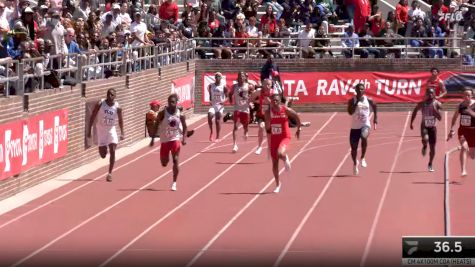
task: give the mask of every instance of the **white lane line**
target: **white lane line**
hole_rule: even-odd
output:
[[[237,213],[222,227],[214,237],[212,237],[208,243],[198,252],[186,266],[189,267],[193,265],[212,245],[229,227],[233,224],[235,220],[241,216],[257,199],[274,181],[273,177],[261,190],[258,194],[257,194]],[[331,121],[335,117],[337,113],[335,112],[320,128],[312,137],[299,151],[291,160],[292,163],[300,154],[304,152],[306,148],[321,132]],[[279,173],[283,172],[284,168],[282,168]]]

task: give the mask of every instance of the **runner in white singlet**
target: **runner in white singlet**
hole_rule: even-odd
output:
[[[213,118],[215,119],[216,129],[216,141],[219,141],[220,136],[221,124],[221,120],[223,116],[224,110],[224,104],[226,100],[228,94],[228,90],[224,81],[222,81],[222,74],[216,71],[215,76],[215,83],[209,85],[208,90],[210,98],[211,107],[208,112],[208,121],[210,132],[209,140],[213,141],[212,137],[213,133]]]
[[[176,183],[179,172],[179,156],[181,145],[186,145],[186,136],[187,128],[185,116],[180,111],[177,107],[178,97],[176,94],[171,94],[168,98],[168,106],[163,110],[159,112],[155,126],[155,131],[160,130],[160,140],[161,144],[160,151],[160,158],[162,166],[165,167],[168,165],[170,158],[170,152],[172,156],[173,166],[173,182],[171,188],[172,191],[176,191],[177,187]],[[155,136],[152,136],[150,146],[154,146],[154,140]]]
[[[115,151],[119,140],[118,139],[116,128],[117,121],[118,121],[121,132],[120,140],[124,140],[124,133],[122,111],[117,101],[115,101],[116,91],[110,88],[107,92],[107,98],[99,101],[96,105],[91,115],[90,121],[87,134],[89,138],[92,136],[92,126],[96,120],[97,141],[101,158],[105,158],[109,147],[110,156],[109,171],[106,179],[110,182],[112,181],[112,173],[115,162]]]
[[[237,152],[238,148],[237,143],[236,132],[238,128],[238,122],[243,125],[244,133],[244,139],[247,140],[248,134],[248,127],[250,120],[250,105],[249,107],[250,99],[250,93],[254,87],[248,81],[247,73],[243,72],[239,72],[237,79],[238,83],[233,85],[229,95],[230,102],[234,104],[234,108],[233,119],[234,123],[233,134],[233,153]]]
[[[347,112],[352,116],[352,122],[350,134],[350,140],[351,152],[353,163],[353,169],[354,175],[358,175],[359,171],[358,167],[359,163],[357,159],[357,151],[360,138],[361,140],[361,147],[362,151],[361,156],[361,167],[368,167],[365,158],[368,143],[368,139],[371,126],[370,117],[372,111],[374,115],[373,117],[374,127],[376,131],[377,121],[377,107],[375,103],[365,95],[365,89],[364,85],[360,83],[355,86],[356,96],[349,100]]]

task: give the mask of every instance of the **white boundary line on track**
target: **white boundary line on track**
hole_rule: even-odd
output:
[[[262,188],[260,192],[253,197],[244,207],[229,220],[227,224],[222,227],[218,232],[192,259],[185,267],[189,267],[193,265],[209,248],[231,225],[238,218],[255,202],[260,195],[262,193],[275,181],[273,176],[272,179]],[[300,154],[304,152],[306,148],[320,133],[332,120],[336,115],[338,113],[334,112],[330,118],[320,128],[312,137],[299,151],[291,160],[292,163]],[[283,172],[284,168],[282,168],[279,173],[279,174]]]
[[[132,245],[148,233],[155,227],[172,215],[177,211],[184,206],[202,192],[209,187],[235,166],[237,165],[246,158],[250,155],[254,153],[255,149],[257,149],[257,145],[244,155],[237,161],[232,164],[218,175],[188,198],[179,205],[177,206],[147,228],[141,233],[134,238],[128,243],[110,257],[105,261],[100,264],[99,267],[105,266],[125,251]],[[266,142],[266,140],[263,141]]]
[[[144,189],[168,175],[173,171],[171,169],[167,171],[141,187],[137,190],[129,194],[118,201],[85,220],[78,224],[77,225],[41,247],[20,260],[13,264],[12,267],[18,266],[22,264],[28,260],[46,249],[55,243],[78,229],[105,213],[127,200]],[[201,153],[196,153],[184,161],[178,166],[182,166],[193,159],[201,155]],[[212,143],[205,148],[201,151],[206,151],[217,143]],[[223,140],[232,134],[232,130],[231,132],[227,134],[222,138]]]
[[[82,188],[102,178],[104,178],[107,173],[107,171],[92,180],[78,186],[64,193],[57,197],[42,204],[15,217],[0,225],[0,229],[24,217],[29,215],[46,206],[65,197]],[[40,195],[35,194],[33,197],[29,191],[25,191],[20,194],[25,195],[30,195],[27,199],[21,200],[23,201],[14,200],[15,196],[0,202],[0,215],[14,209],[42,196],[43,195],[48,193],[53,190],[65,185],[66,183],[61,183],[61,185],[56,188],[50,188],[45,192]],[[151,150],[113,169],[116,171],[131,164],[132,163],[150,154],[152,154],[159,150],[160,147]],[[196,130],[207,124],[207,121],[206,121],[194,129]],[[125,157],[136,152],[141,149],[146,148],[144,146],[129,154],[122,156]],[[86,173],[76,178],[79,179],[84,176],[90,173]],[[57,182],[58,177],[52,180],[53,182]],[[68,183],[73,181],[76,179],[71,179]],[[14,203],[6,203],[10,201],[16,202]],[[91,173],[98,170],[97,169],[90,172]],[[69,173],[65,174],[70,177]],[[103,167],[101,165],[98,169]],[[49,181],[44,182],[48,183]],[[60,177],[65,175],[61,175]]]
[[[368,237],[367,243],[366,243],[362,259],[361,258],[360,266],[365,266],[367,258],[369,254],[375,233],[376,229],[380,216],[389,188],[392,179],[392,175],[396,166],[403,141],[407,128],[407,127],[411,114],[412,113],[408,112],[402,134],[400,139],[398,145],[397,149],[395,153],[393,162],[384,188],[383,193],[379,202],[377,210],[372,224],[370,230]]]

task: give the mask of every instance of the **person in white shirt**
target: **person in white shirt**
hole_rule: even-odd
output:
[[[374,116],[373,115],[374,130],[376,130],[377,123],[377,106],[372,100],[365,95],[365,88],[364,84],[360,83],[355,86],[356,95],[348,101],[347,111],[352,117],[352,121],[350,135],[351,154],[353,162],[353,169],[354,175],[358,175],[359,171],[358,167],[359,163],[357,159],[357,151],[360,139],[361,139],[361,146],[362,150],[361,157],[361,167],[368,167],[365,158],[371,125],[370,116],[372,111]]]
[[[355,52],[354,53],[360,55],[361,58],[368,58],[369,53],[366,49],[360,48],[359,36],[354,32],[354,28],[352,25],[348,26],[347,30],[343,36],[342,41],[341,43],[343,47],[347,48],[351,48],[343,51],[343,55],[344,54],[346,58],[350,58],[353,56],[353,51]],[[353,48],[359,48],[357,49],[352,49]]]
[[[410,20],[414,20],[414,22],[417,18],[421,18],[424,22],[426,16],[425,12],[421,10],[420,5],[417,0],[416,0],[411,3],[411,8],[408,12],[408,17],[409,15]]]
[[[96,105],[91,115],[90,122],[88,128],[87,135],[88,139],[92,137],[92,126],[97,117],[96,125],[97,135],[97,141],[101,158],[105,158],[109,149],[110,156],[109,169],[107,177],[108,182],[112,182],[112,173],[115,162],[115,153],[118,142],[116,127],[118,121],[121,132],[120,140],[124,140],[124,132],[122,110],[116,100],[115,102],[116,93],[115,89],[109,89],[107,92],[107,98],[99,101]]]
[[[121,23],[125,23],[128,26],[130,26],[132,21],[129,14],[128,13],[128,5],[127,3],[123,3],[121,7],[119,16],[121,20]]]
[[[112,15],[112,19],[111,24],[112,24],[114,28],[121,24],[122,20],[121,21],[120,10],[120,5],[118,4],[113,4],[112,6],[112,10],[103,14],[101,18],[101,21],[104,23],[106,20],[107,15]]]
[[[313,58],[315,54],[315,52],[312,46],[315,36],[315,29],[312,28],[310,22],[307,22],[305,28],[299,33],[298,37],[299,47],[301,47],[302,51],[302,56],[305,58]]]
[[[150,43],[146,34],[147,30],[147,27],[145,23],[141,21],[142,15],[141,17],[141,13],[138,12],[134,14],[134,22],[132,22],[130,30],[132,35],[133,41],[131,45],[134,47],[142,46]]]
[[[249,20],[249,24],[246,28],[246,31],[250,38],[251,37],[258,37],[258,33],[259,31],[257,27],[256,26],[256,18],[254,17],[250,17]]]

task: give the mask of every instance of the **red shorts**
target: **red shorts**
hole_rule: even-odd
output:
[[[179,153],[181,146],[181,142],[178,140],[174,140],[176,141],[173,141],[161,143],[160,152],[160,158],[164,159],[169,157],[169,153],[171,152],[173,156],[174,155],[178,153]]]
[[[250,116],[249,113],[237,111],[234,111],[233,117],[233,121],[235,122],[239,121],[240,123],[244,125],[248,125],[250,120]]]
[[[270,150],[272,159],[276,160],[277,158],[278,160],[278,151],[280,148],[285,146],[288,149],[290,143],[290,139],[289,137],[285,137],[281,138],[282,137],[274,138],[271,137],[271,143]]]
[[[462,135],[468,144],[468,146],[472,148],[475,147],[475,127],[459,127],[458,132],[459,139]]]

